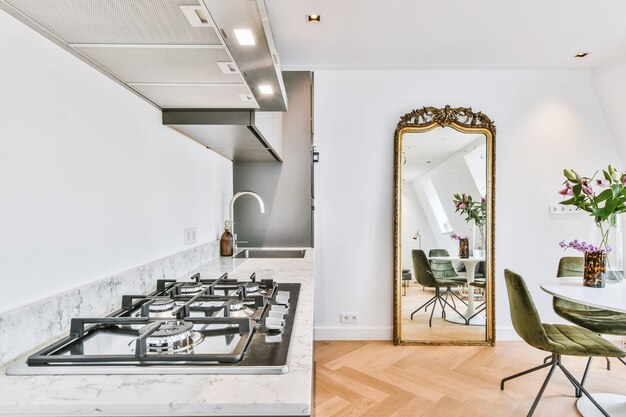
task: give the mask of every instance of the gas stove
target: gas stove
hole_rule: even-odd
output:
[[[33,354],[24,361],[16,362],[7,368],[7,375],[78,374],[280,374],[288,371],[289,348],[300,288],[300,284],[278,284],[271,280],[257,280],[254,273],[245,281],[229,279],[228,274],[212,279],[202,279],[199,273],[188,281],[158,280],[156,290],[146,295],[126,295],[122,297],[121,308],[105,317],[95,318],[72,318],[70,324],[70,334]]]

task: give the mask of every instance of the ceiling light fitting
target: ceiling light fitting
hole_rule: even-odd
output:
[[[255,45],[255,40],[251,30],[247,29],[236,29],[235,28],[234,33],[240,45],[245,46],[251,46]]]
[[[306,16],[306,21],[310,23],[317,23],[321,22],[321,15],[317,14],[310,14]]]
[[[273,89],[271,85],[259,85],[258,88],[261,93],[267,95],[273,94]]]
[[[589,52],[582,52],[577,54],[573,57],[578,58],[583,58],[589,55]]]

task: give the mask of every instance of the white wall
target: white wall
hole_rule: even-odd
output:
[[[425,212],[413,187],[408,183],[403,188],[403,198],[402,203],[403,211],[410,214],[402,217],[402,268],[413,270],[411,254],[413,249],[425,249],[439,247],[428,217]],[[421,239],[412,239],[419,229]],[[435,233],[441,234],[438,230]]]
[[[316,339],[390,339],[392,323],[392,228],[393,170],[393,133],[400,116],[420,106],[469,106],[490,116],[497,124],[496,267],[496,325],[499,339],[512,336],[503,272],[506,267],[524,275],[545,321],[558,320],[552,311],[550,297],[539,289],[539,281],[555,275],[558,259],[564,254],[557,244],[561,239],[584,238],[588,236],[591,221],[582,215],[549,217],[547,204],[558,202],[563,168],[570,167],[589,174],[609,163],[622,166],[593,89],[589,71],[318,71],[315,75],[315,136],[321,155],[315,171],[316,197]],[[355,326],[339,325],[340,312],[360,313],[360,323]]]
[[[198,244],[218,239],[232,191],[232,163],[163,125],[159,111],[0,10],[0,286],[0,312],[32,301],[183,250],[183,228],[198,227]]]
[[[626,124],[623,122],[626,109],[626,54],[596,69],[592,73],[593,85],[597,94],[608,123],[609,127],[619,149],[622,159],[626,161]]]

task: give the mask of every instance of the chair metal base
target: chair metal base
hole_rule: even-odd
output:
[[[550,367],[548,374],[541,387],[526,417],[531,417],[533,414],[551,378],[557,366],[562,371],[578,392],[582,392],[598,409],[605,417],[611,417],[596,401],[586,390],[581,383],[578,382],[567,369],[563,366],[560,354],[553,353],[549,362],[502,379],[500,386],[500,390],[504,390],[504,384],[505,382],[519,377],[545,368]],[[589,367],[589,361],[587,367]],[[586,375],[582,378],[586,378]]]
[[[593,357],[589,357],[583,376],[581,380],[581,385],[584,385],[585,382],[588,375],[588,374]],[[607,362],[607,370],[610,370],[610,362],[608,357],[606,358],[605,358]],[[617,358],[622,364],[626,365],[626,361],[622,358]],[[576,395],[579,399],[582,395],[578,389],[576,391]]]
[[[445,307],[448,306],[454,311],[458,314],[462,316],[456,308],[456,304],[450,304],[448,301],[448,297],[450,294],[454,297],[457,297],[459,300],[464,301],[452,291],[449,286],[443,294],[442,294],[439,287],[435,287],[435,295],[429,300],[418,308],[412,312],[410,317],[412,321],[414,314],[423,308],[427,311],[427,308],[432,305],[432,309],[429,320],[429,327],[432,327],[432,320],[434,313],[435,308],[438,302],[442,309],[442,318],[445,318],[446,313],[445,311]],[[445,294],[445,298],[443,297]]]

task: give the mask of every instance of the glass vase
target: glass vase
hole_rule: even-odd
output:
[[[592,251],[584,253],[584,268],[583,285],[588,287],[599,288],[604,288],[606,283],[607,275],[606,271],[607,265],[607,257],[604,251]]]
[[[469,239],[467,238],[462,238],[460,239],[459,240],[459,257],[465,259],[469,258]]]
[[[624,278],[623,253],[623,245],[621,219],[617,214],[612,214],[606,222],[603,222],[599,225],[593,222],[590,238],[590,243],[596,246],[600,249],[610,249],[606,257],[606,278],[607,282],[612,283],[621,282]]]
[[[485,224],[480,225],[474,224],[473,230],[472,249],[473,257],[485,259],[486,248],[485,229]]]

